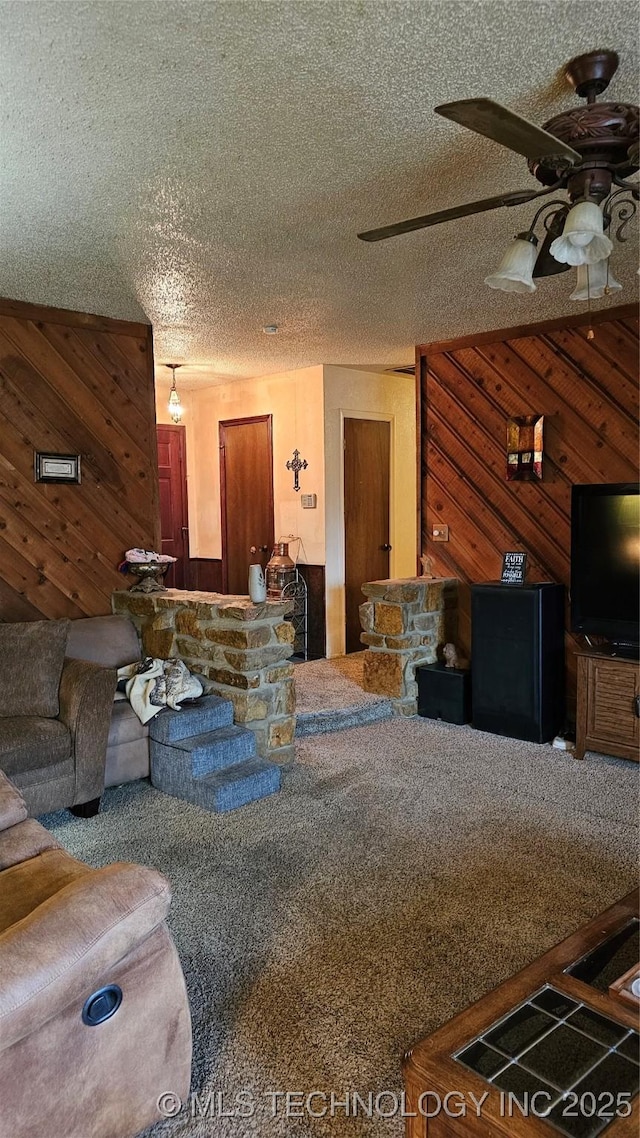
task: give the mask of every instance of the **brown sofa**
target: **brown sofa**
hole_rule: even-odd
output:
[[[0,624],[0,767],[22,790],[32,816],[68,807],[85,816],[97,812],[104,785],[105,756],[116,681],[115,669],[65,657],[70,624],[67,620]]]
[[[128,616],[109,615],[71,620],[66,656],[115,669],[141,660],[141,649],[137,631]],[[141,723],[123,692],[116,692],[110,715],[105,763],[104,782],[105,787],[117,785],[148,776],[150,771],[149,756],[148,726]]]
[[[190,1015],[181,967],[165,922],[171,898],[167,879],[151,869],[122,862],[96,871],[71,857],[37,821],[28,818],[25,800],[0,770],[0,1133],[16,1138],[131,1138],[161,1117],[157,1103],[162,1092],[174,1092],[184,1103],[189,1091],[191,1055]]]

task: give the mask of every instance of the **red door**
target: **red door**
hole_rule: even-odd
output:
[[[178,558],[163,580],[167,587],[189,589],[189,563],[185,429],[182,425],[157,425],[158,466],[161,525],[161,552]]]

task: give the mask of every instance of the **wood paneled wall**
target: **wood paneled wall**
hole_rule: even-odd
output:
[[[503,551],[514,549],[528,552],[528,579],[569,583],[571,484],[629,481],[638,478],[638,320],[635,305],[594,315],[594,339],[587,339],[588,321],[585,315],[417,348],[418,413],[420,418],[420,532],[422,552],[434,557],[435,573],[457,576],[465,583],[500,579]],[[544,476],[541,482],[506,482],[506,429],[508,417],[534,413],[545,415]],[[463,589],[459,636],[468,651],[470,634],[468,590]],[[435,543],[430,534],[439,522],[450,525],[450,541]],[[569,696],[572,701],[573,669],[569,651]]]
[[[109,613],[111,591],[124,585],[117,568],[126,549],[135,546],[160,548],[152,338],[149,326],[0,299],[0,621],[86,616]],[[34,482],[34,452],[81,454],[81,484],[38,484]]]
[[[221,559],[197,558],[190,558],[188,562],[188,570],[189,582],[187,587],[192,590],[221,593],[223,580]]]

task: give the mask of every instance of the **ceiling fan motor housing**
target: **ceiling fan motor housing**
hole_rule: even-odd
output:
[[[580,167],[566,170],[566,183],[572,200],[583,196],[585,192],[598,201],[608,194],[611,184],[611,171],[606,168],[610,165],[620,165],[619,176],[627,177],[638,169],[637,150],[639,131],[639,111],[636,105],[618,103],[591,103],[561,113],[544,124],[544,129],[573,148],[581,155],[583,162]],[[543,185],[553,185],[558,179],[557,168],[549,162],[532,160],[528,163],[530,171]]]
[[[575,201],[586,196],[601,202],[610,192],[612,176],[608,166],[618,166],[617,175],[623,178],[627,177],[638,169],[638,154],[639,114],[637,106],[621,103],[595,103],[596,99],[608,86],[618,67],[619,58],[616,52],[609,50],[598,50],[575,57],[566,65],[565,76],[578,96],[587,100],[587,105],[573,108],[554,117],[543,125],[545,130],[577,151],[583,159],[580,167],[566,170],[565,184],[571,199]],[[533,160],[528,163],[530,171],[543,185],[552,185],[557,181],[559,170],[551,158],[544,161]]]

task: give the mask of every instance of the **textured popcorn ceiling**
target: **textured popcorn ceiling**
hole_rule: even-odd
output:
[[[523,159],[431,113],[439,102],[477,95],[492,96],[539,123],[577,101],[560,74],[570,56],[598,47],[615,48],[622,60],[607,97],[637,101],[637,4],[625,2],[383,2],[360,0],[225,2],[49,2],[0,4],[2,131],[0,293],[14,298],[153,322],[157,362],[184,360],[191,366],[179,373],[184,386],[325,363],[388,366],[411,362],[415,343],[576,312],[582,307],[568,300],[572,274],[541,282],[533,298],[496,293],[482,284],[509,238],[532,217],[532,205],[485,214],[372,245],[356,240],[357,231],[533,183]],[[636,294],[637,242],[616,249],[614,270],[626,289],[610,302],[631,301]],[[261,326],[277,322],[279,335],[266,337]]]

